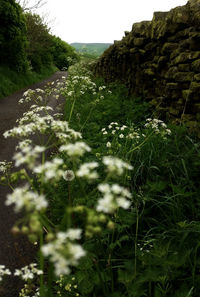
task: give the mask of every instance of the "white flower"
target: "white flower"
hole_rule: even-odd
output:
[[[63,160],[59,158],[55,158],[50,161],[46,161],[45,163],[33,168],[33,171],[34,173],[43,175],[45,181],[47,182],[52,179],[57,180],[59,180],[63,175],[64,171],[61,169],[60,168],[61,165],[63,165]]]
[[[11,168],[12,162],[1,161],[0,164],[0,173],[1,173],[5,174],[7,170]]]
[[[92,162],[88,163],[85,163],[81,165],[79,169],[76,173],[77,176],[79,177],[83,177],[89,179],[97,179],[98,177],[98,173],[93,170],[99,166],[100,165],[96,162]]]
[[[107,184],[99,184],[98,186],[98,190],[103,193],[110,193],[111,190],[109,185]]]
[[[126,189],[125,188],[118,185],[119,184],[114,184],[110,186],[109,184],[99,184],[98,186],[98,190],[103,194],[103,198],[100,198],[97,203],[96,210],[100,212],[101,211],[107,213],[112,213],[119,207],[126,209],[130,208],[131,203],[128,199],[132,197],[130,192]]]
[[[124,134],[120,134],[119,137],[120,138],[124,138]]]
[[[35,160],[39,157],[41,153],[45,151],[45,147],[39,146],[35,146],[34,148],[28,144],[28,141],[19,143],[18,149],[19,148],[21,148],[21,152],[15,153],[13,157],[13,158],[15,161],[15,166],[18,167],[21,165],[26,163],[30,169],[34,169],[33,168],[35,164]]]
[[[11,275],[11,271],[4,266],[6,265],[0,265],[0,283],[3,279],[3,276],[7,275]]]
[[[39,275],[43,274],[43,271],[38,269],[37,270],[37,265],[36,263],[32,263],[20,269],[16,269],[14,273],[15,276],[20,276],[24,281],[25,279],[25,281],[34,279],[37,275]]]
[[[15,188],[15,191],[14,189],[13,193],[7,195],[7,198],[5,204],[8,206],[14,204],[15,208],[14,208],[16,212],[18,212],[25,208],[27,211],[31,211],[35,210],[40,211],[48,206],[48,203],[44,195],[40,195],[37,193],[29,190],[29,186],[27,185],[24,186],[20,188]]]
[[[81,235],[82,231],[83,230],[79,229],[70,228],[66,233],[66,238],[69,238],[71,240],[77,240],[81,239]]]
[[[73,241],[81,238],[81,229],[70,229],[66,232],[59,232],[56,234],[56,238],[49,243],[45,245],[43,245],[41,249],[44,256],[48,256],[50,257],[50,261],[54,263],[55,270],[55,274],[58,276],[71,273],[70,272],[70,266],[75,266],[78,264],[78,260],[82,257],[85,256],[86,253],[80,245],[73,243]]]
[[[118,206],[122,208],[127,209],[130,207],[131,203],[131,202],[123,197],[120,197],[116,199]]]
[[[163,139],[166,139],[165,135],[171,135],[171,130],[169,129],[167,129],[167,125],[161,120],[156,119],[152,119],[148,118],[146,121],[145,125],[144,126],[145,128],[149,128],[153,129],[156,134],[160,134]]]
[[[102,212],[101,211],[105,213],[113,213],[116,208],[116,204],[115,204],[113,195],[111,194],[106,194],[104,197],[104,198],[99,199],[98,202],[96,209],[98,212]]]
[[[106,147],[109,148],[111,147],[111,143],[109,142],[107,142]]]
[[[110,156],[104,156],[103,159],[103,164],[107,166],[107,171],[110,173],[121,175],[122,175],[125,169],[130,170],[134,169],[133,168],[132,166],[118,158]]]
[[[82,156],[85,152],[90,152],[91,150],[91,148],[83,142],[77,142],[73,144],[62,145],[59,149],[60,152],[66,152],[69,156],[74,157],[78,157]]]

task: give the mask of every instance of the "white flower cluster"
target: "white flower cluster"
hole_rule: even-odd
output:
[[[60,152],[65,152],[69,155],[67,156],[74,157],[79,157],[84,156],[82,155],[86,152],[90,152],[91,150],[91,149],[86,143],[82,142],[77,142],[73,144],[71,143],[66,145],[62,145],[59,149]]]
[[[135,140],[137,143],[141,136],[141,133],[139,129],[137,129],[137,130],[132,127],[129,127],[125,125],[120,125],[116,122],[111,122],[108,126],[107,128],[102,128],[101,131],[103,135],[108,136],[106,137],[110,140],[114,137],[116,140],[118,137],[118,141],[122,139],[128,139]],[[115,146],[115,144],[112,144],[109,140],[106,145],[109,148],[113,146]],[[143,137],[146,137],[144,136],[146,135],[142,134]]]
[[[0,265],[0,283],[3,279],[3,276],[7,275],[11,275],[11,271],[4,266],[6,265]]]
[[[131,165],[116,157],[110,156],[104,156],[102,160],[103,164],[107,167],[107,171],[112,174],[122,175],[124,172],[124,170],[133,170],[133,167]]]
[[[93,92],[91,93],[96,94],[96,84],[91,80],[89,76],[73,75],[75,76],[69,76],[67,81],[66,82],[65,90],[64,94],[68,96],[69,97],[75,96],[79,96],[83,95],[88,91]]]
[[[27,212],[34,211],[39,211],[46,208],[48,205],[48,203],[44,195],[40,195],[37,193],[29,190],[29,185],[26,185],[20,188],[15,188],[13,192],[12,193],[7,195],[7,198],[5,202],[6,205],[9,206],[13,204],[14,204],[14,208],[16,212],[18,212],[25,208]]]
[[[145,128],[149,128],[153,129],[156,134],[160,134],[164,139],[166,135],[171,135],[171,130],[167,128],[167,126],[163,121],[158,119],[153,119],[150,118],[146,119],[146,122],[144,126]]]
[[[128,128],[126,125],[124,125],[120,126],[117,122],[111,122],[108,126],[106,130],[106,128],[102,128],[102,130],[101,130],[103,135],[107,135],[109,133],[114,134],[118,131],[123,131]],[[124,135],[120,132],[121,134],[119,135]],[[123,138],[123,136],[120,137]]]
[[[26,103],[31,101],[35,101],[37,104],[46,103],[47,97],[52,94],[54,93],[58,93],[59,89],[58,88],[62,87],[64,84],[63,78],[65,79],[63,76],[62,78],[47,84],[44,90],[39,88],[35,89],[36,90],[30,89],[29,89],[25,92],[24,92],[23,96],[19,101],[18,103],[21,104]],[[58,100],[59,95],[54,95]]]
[[[10,169],[11,165],[12,167],[12,162],[2,161],[0,163],[0,173],[1,173],[5,174],[8,169]]]
[[[42,134],[48,134],[52,135],[53,134],[58,138],[61,143],[65,143],[69,141],[71,139],[77,139],[82,138],[82,137],[81,133],[77,132],[72,129],[69,128],[68,123],[69,122],[59,120],[55,120],[54,117],[48,114],[43,116],[39,113],[38,113],[33,110],[29,110],[31,111],[26,112],[22,118],[18,120],[18,122],[19,126],[11,129],[7,131],[3,134],[5,138],[10,137],[20,137],[24,138],[37,133],[41,135]],[[48,107],[45,107],[45,110],[48,111]],[[39,107],[40,110],[44,107]]]
[[[103,198],[100,198],[97,203],[96,209],[98,212],[111,213],[112,213],[119,207],[126,209],[130,208],[131,203],[130,198],[132,197],[130,192],[126,189],[122,187],[117,184],[110,185],[108,184],[99,184],[98,186],[98,190],[103,194]]]
[[[18,167],[23,164],[27,164],[28,166],[28,168],[32,169],[34,168],[36,159],[40,156],[41,153],[45,151],[45,147],[36,145],[38,146],[32,147],[32,146],[28,144],[27,139],[26,141],[20,142],[18,146],[21,150],[21,151],[14,154],[13,158],[15,161],[15,166]]]
[[[54,179],[55,180],[59,180],[61,176],[62,177],[64,172],[62,168],[60,168],[63,164],[64,163],[62,159],[58,158],[55,158],[50,161],[46,161],[45,163],[34,167],[33,170],[34,173],[39,174],[43,176],[45,182],[47,182],[50,180]]]
[[[36,263],[32,263],[20,269],[16,269],[14,273],[14,276],[18,276],[22,278],[24,281],[25,279],[25,281],[34,279],[37,275],[39,275],[43,274],[43,271],[39,269],[37,269],[37,265]]]
[[[24,102],[28,102],[32,100],[32,97],[35,93],[35,91],[31,89],[28,89],[27,91],[23,93],[23,97],[20,99],[18,103],[21,104],[26,103]]]
[[[93,170],[99,166],[100,165],[96,162],[91,162],[89,163],[85,163],[81,165],[79,169],[76,173],[76,174],[78,177],[82,177],[90,180],[95,179],[97,179],[99,176],[96,170]]]
[[[44,256],[49,257],[50,257],[51,262],[53,262],[55,267],[55,273],[57,276],[68,274],[70,273],[70,266],[75,266],[77,265],[80,258],[86,255],[86,253],[80,245],[73,242],[75,240],[79,240],[81,237],[81,229],[70,229],[66,232],[57,232],[56,237],[53,241],[42,246],[42,252]]]

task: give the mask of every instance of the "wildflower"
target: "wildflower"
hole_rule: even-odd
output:
[[[98,186],[98,190],[103,194],[103,198],[99,199],[97,204],[96,209],[99,212],[112,213],[119,207],[126,209],[130,208],[131,203],[128,199],[132,198],[131,197],[131,193],[126,189],[116,184],[110,186],[109,184],[99,184]]]
[[[0,163],[0,173],[1,173],[5,174],[8,169],[10,169],[10,168],[12,164],[12,162],[9,162],[3,161],[1,162]]]
[[[124,134],[120,134],[119,137],[120,138],[124,138]]]
[[[75,142],[77,143],[73,144],[62,145],[59,149],[60,152],[66,152],[69,156],[74,157],[78,157],[82,156],[85,152],[90,152],[91,150],[91,148],[83,142]]]
[[[98,173],[93,170],[99,166],[100,165],[96,162],[92,162],[88,163],[85,163],[81,165],[79,169],[76,173],[77,176],[80,177],[84,177],[88,179],[94,179],[98,178]]]
[[[5,265],[0,265],[0,283],[2,280],[4,275],[11,275],[11,271],[9,269],[5,268]]]
[[[103,164],[107,166],[107,170],[110,174],[111,173],[119,175],[122,175],[125,169],[130,170],[134,169],[133,168],[132,166],[118,158],[110,156],[104,156],[103,159]]]
[[[18,167],[21,165],[26,163],[30,169],[34,169],[33,168],[35,164],[35,161],[39,156],[41,153],[45,151],[45,147],[39,146],[35,146],[34,148],[28,144],[27,140],[26,142],[21,142],[18,147],[22,148],[21,149],[21,152],[15,153],[13,157],[13,158],[15,161],[15,166]]]
[[[20,276],[23,280],[28,281],[26,280],[34,279],[35,276],[43,274],[43,271],[38,269],[37,270],[37,265],[36,263],[32,263],[20,269],[16,269],[14,273],[15,276]]]
[[[80,245],[73,242],[75,240],[80,239],[81,235],[81,230],[79,229],[70,229],[66,232],[58,232],[54,240],[47,244],[42,246],[42,252],[44,256],[49,256],[51,261],[54,263],[55,270],[55,274],[58,276],[62,274],[62,275],[69,274],[71,270],[70,271],[70,266],[75,266],[79,263],[78,262],[81,257],[85,256],[86,253]]]
[[[128,127],[124,125],[121,127],[121,131],[125,130],[127,127],[128,129]]]
[[[12,193],[7,195],[7,198],[5,204],[8,206],[14,204],[15,208],[14,208],[16,212],[18,212],[24,208],[28,211],[32,211],[35,210],[40,211],[44,209],[48,206],[48,203],[44,195],[40,195],[37,193],[29,190],[29,186],[27,185],[24,186],[20,188],[15,188],[15,189]]]
[[[98,200],[98,204],[96,208],[98,212],[102,212],[100,211],[107,213],[113,213],[116,208],[116,206],[113,195],[109,194],[107,194],[104,196],[105,197]]]
[[[153,129],[156,134],[160,134],[163,139],[166,139],[165,135],[171,135],[171,130],[169,129],[167,129],[167,125],[161,120],[156,119],[152,119],[148,118],[146,121],[145,125],[144,126],[145,128],[149,128]]]
[[[108,141],[106,145],[108,149],[109,148],[111,147],[111,143],[109,142]]]
[[[33,168],[33,171],[34,173],[43,175],[45,183],[46,182],[53,179],[55,180],[59,180],[61,176],[62,177],[64,172],[60,167],[62,164],[63,166],[63,160],[59,158],[55,158],[50,161],[46,161],[44,164],[38,165],[39,166]]]
[[[66,170],[63,174],[63,178],[67,181],[72,181],[75,177],[74,172],[71,170]]]

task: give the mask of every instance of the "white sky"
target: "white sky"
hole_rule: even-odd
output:
[[[47,0],[47,4],[37,12],[40,14],[43,12],[47,13],[50,20],[55,20],[50,25],[52,29],[51,32],[69,43],[76,42],[104,42],[113,43],[114,40],[120,40],[124,35],[124,31],[130,31],[132,27],[133,23],[152,19],[154,11],[167,11],[174,7],[186,4],[188,0],[97,0]]]

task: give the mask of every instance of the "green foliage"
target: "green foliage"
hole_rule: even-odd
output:
[[[26,54],[27,41],[26,34],[26,28],[25,19],[20,6],[13,0],[8,1],[6,0],[1,0],[0,5],[0,64],[7,65],[18,72],[22,72],[26,70],[28,65]]]
[[[27,30],[27,36],[29,44],[27,51],[28,58],[30,62],[31,66],[34,71],[40,72],[42,67],[49,66],[53,61],[51,54],[51,48],[50,50],[51,42],[51,36],[49,33],[49,29],[42,19],[39,15],[28,12],[28,13],[25,14]]]
[[[64,68],[68,69],[68,67],[78,61],[79,57],[78,56],[75,52],[74,48],[59,38],[60,37],[53,36],[51,38],[51,52],[53,56],[53,60],[56,66],[57,67],[61,70]]]
[[[23,13],[21,7],[13,1],[8,2],[3,0],[0,3],[0,74],[1,78],[0,87],[0,97],[6,96],[19,89],[35,82],[47,76],[57,69],[65,70],[79,59],[78,55],[75,52],[74,48],[69,45],[58,37],[53,36],[49,32],[50,30],[43,20],[39,15],[31,13],[32,12]]]
[[[82,54],[97,57],[99,56],[112,44],[108,43],[72,43],[71,46],[73,46],[77,51],[78,52]]]

